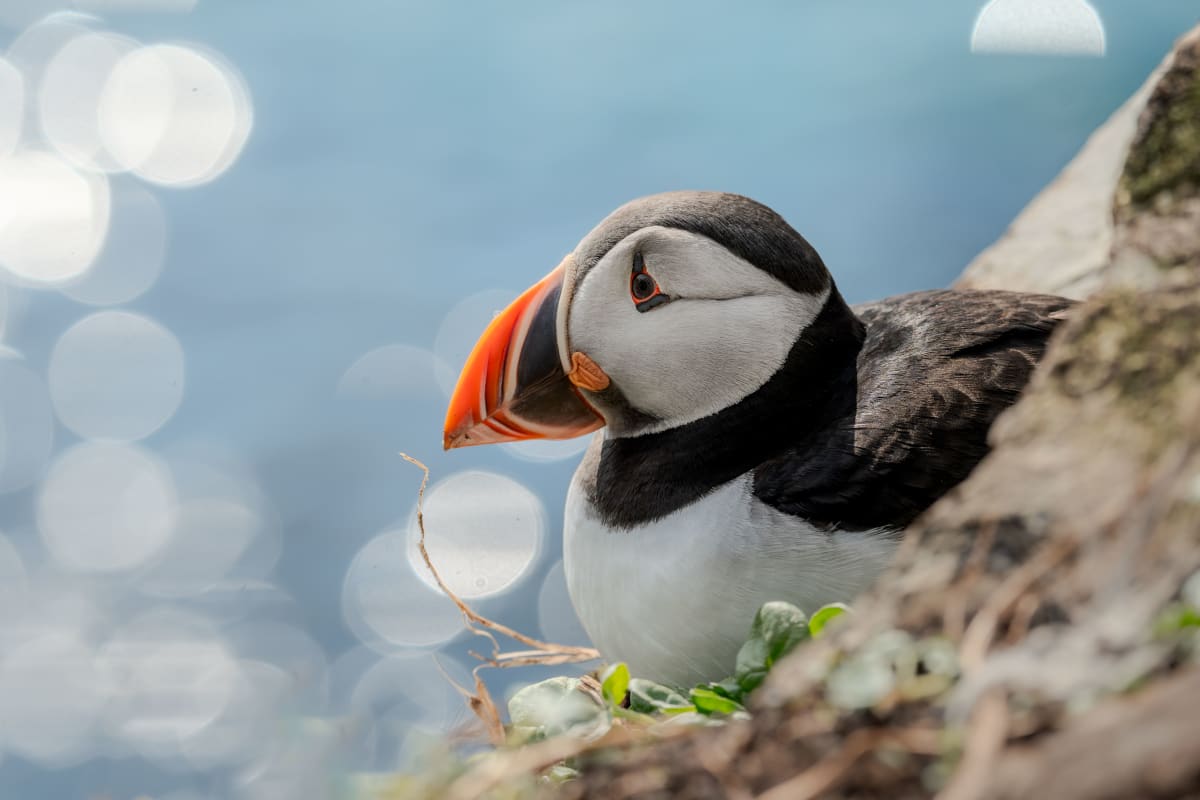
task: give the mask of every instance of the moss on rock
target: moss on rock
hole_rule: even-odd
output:
[[[1163,202],[1164,193],[1168,194],[1167,205],[1172,199],[1195,196],[1200,190],[1200,37],[1194,37],[1178,50],[1172,65],[1159,84],[1146,107],[1126,165],[1122,183],[1121,204],[1142,207]]]

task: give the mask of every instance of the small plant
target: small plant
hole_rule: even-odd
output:
[[[515,740],[525,742],[567,733],[583,738],[597,738],[608,732],[616,721],[647,727],[684,715],[693,715],[696,723],[706,723],[708,719],[744,715],[749,695],[762,684],[773,665],[804,641],[820,635],[831,621],[849,610],[842,604],[825,605],[809,618],[796,606],[779,601],[766,603],[754,617],[749,636],[737,656],[733,674],[727,679],[686,689],[664,685],[642,677],[632,677],[626,663],[611,664],[600,677],[599,692],[591,691],[582,679],[556,677],[524,688],[508,702]]]

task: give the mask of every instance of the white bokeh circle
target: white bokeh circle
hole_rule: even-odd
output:
[[[1106,49],[1106,35],[1100,15],[1087,0],[991,0],[979,14],[972,33],[971,46],[973,52],[1103,56]]]
[[[480,598],[502,594],[525,575],[539,554],[545,526],[545,516],[540,500],[525,486],[505,476],[483,471],[463,471],[436,483],[426,493],[423,509],[427,548],[431,561],[449,588],[462,598]],[[426,566],[417,546],[420,534],[415,511],[408,527],[408,557],[413,569],[427,585],[436,589],[436,581]]]
[[[99,131],[99,105],[101,94],[114,67],[128,53],[137,48],[138,43],[131,38],[104,32],[87,32],[70,39],[55,51],[43,69],[37,99],[42,132],[48,142],[64,158],[76,166],[89,170],[117,171],[122,167],[105,148]]]
[[[110,693],[92,649],[78,638],[56,634],[48,634],[21,644],[0,658],[0,737],[10,750],[42,765],[58,767],[80,763],[93,755],[97,746],[97,725]]]
[[[148,757],[177,757],[182,743],[203,731],[219,717],[233,696],[237,677],[237,663],[213,628],[202,617],[167,608],[148,610],[118,630],[99,653],[100,663],[112,692],[104,713],[109,733]]]
[[[323,647],[307,632],[301,628],[274,620],[252,618],[243,621],[227,629],[226,634],[230,647],[241,660],[251,659],[275,665],[284,671],[288,678],[284,693],[289,706],[298,713],[321,713],[328,705],[330,679],[328,657]]]
[[[32,88],[40,84],[44,69],[61,47],[74,38],[91,32],[91,27],[96,21],[95,17],[73,11],[56,10],[62,8],[63,0],[5,0],[0,6],[0,21],[3,21],[4,9],[17,5],[40,5],[42,9],[27,25],[14,26],[22,31],[8,47],[7,58],[23,72],[30,91],[27,100],[33,100],[36,95]]]
[[[415,396],[426,395],[434,386],[434,380],[439,370],[436,356],[426,349],[406,344],[390,344],[373,349],[360,357],[342,374],[337,387],[337,395],[347,399],[356,400],[393,402]]]
[[[501,445],[508,454],[520,460],[536,463],[550,463],[580,456],[587,448],[591,441],[591,436],[586,435],[571,439],[559,440],[531,440],[505,443]]]
[[[377,651],[390,652],[399,647],[428,647],[446,642],[463,630],[464,622],[461,614],[451,601],[438,591],[430,588],[413,573],[407,558],[407,539],[404,531],[388,531],[372,539],[356,554],[345,576],[342,595],[342,611],[345,622],[363,644]]]
[[[224,579],[207,587],[209,591],[228,582],[236,586],[267,579],[282,553],[282,525],[278,514],[259,483],[257,474],[237,450],[213,440],[177,440],[164,449],[177,490],[181,508],[205,509],[228,518],[232,528],[219,536],[200,571],[176,561],[176,555],[183,559],[190,548],[207,546],[199,540],[188,544],[189,536],[203,536],[203,526],[176,527],[181,540],[177,551],[174,543],[161,557],[147,577],[146,589],[155,593],[181,591],[192,580],[176,584],[173,590],[158,584],[157,568],[162,567],[177,579],[190,573],[194,578],[203,575],[213,576],[213,567],[221,564],[242,541],[245,545],[237,559],[224,574]],[[251,517],[255,524],[250,528]]]
[[[61,293],[78,302],[98,306],[124,303],[139,297],[155,283],[164,265],[167,246],[167,222],[166,215],[156,197],[139,184],[118,182],[113,184],[110,227],[104,245],[85,274],[61,288]]]
[[[293,681],[291,676],[277,665],[251,659],[239,659],[227,702],[218,716],[183,742],[181,749],[186,760],[197,769],[208,769],[245,763],[258,758],[271,743],[270,737],[286,707],[288,688]]]
[[[111,200],[108,182],[102,174],[80,172],[57,156],[43,151],[23,150],[0,160],[0,265],[9,271],[18,283],[45,286],[59,285],[77,278],[91,265],[103,245],[108,230]]]
[[[57,564],[72,572],[110,572],[134,569],[145,564],[165,547],[173,531],[177,508],[175,491],[168,469],[157,457],[135,446],[104,443],[84,443],[65,452],[54,462],[41,486],[37,501],[38,528],[44,543]]]
[[[147,573],[139,581],[142,590],[150,594],[165,597],[182,597],[198,595],[218,584],[229,575],[263,529],[263,522],[253,510],[240,503],[226,499],[214,497],[189,500],[180,503],[177,509],[174,527],[169,542],[155,558]]]
[[[21,139],[24,124],[25,92],[24,78],[18,69],[9,61],[0,56],[0,158],[8,157],[14,152]]]
[[[470,675],[463,675],[455,662],[428,654],[405,653],[384,658],[368,666],[352,689],[349,700],[350,718],[370,725],[373,752],[367,763],[368,768],[378,770],[414,768],[413,759],[419,756],[422,743],[443,738],[457,726],[466,722],[469,715],[466,704],[450,681],[455,680],[459,685],[470,685]]]
[[[182,400],[184,385],[184,353],[177,339],[161,325],[143,316],[125,311],[102,311],[90,315],[74,325],[61,336],[52,353],[48,371],[48,382],[56,413],[63,424],[84,438],[129,441],[144,438],[160,428],[174,413]]]
[[[254,121],[249,93],[237,72],[222,60],[183,45],[161,44],[138,48],[122,57],[111,71],[99,98],[100,139],[118,164],[146,180],[162,185],[192,186],[208,182],[227,170],[241,153]]]

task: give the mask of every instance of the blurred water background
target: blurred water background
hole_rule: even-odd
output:
[[[610,209],[637,195],[682,187],[744,192],[776,208],[816,244],[851,302],[948,283],[1061,167],[1200,16],[1194,0],[1095,0],[1108,30],[1105,58],[971,55],[969,37],[980,8],[969,2],[610,2],[588,6],[539,0],[516,4],[283,0],[0,0],[0,559],[0,798],[319,798],[352,795],[355,775],[400,769],[428,737],[464,722],[463,706],[441,671],[464,681],[483,640],[463,635],[460,616],[413,567],[412,511],[420,473],[397,455],[403,449],[433,468],[428,514],[434,559],[482,612],[563,643],[585,643],[562,583],[560,531],[563,497],[582,442],[439,451],[444,405],[462,359],[491,314],[549,269]],[[490,673],[496,696],[546,672]]]

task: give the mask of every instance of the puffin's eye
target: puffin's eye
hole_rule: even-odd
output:
[[[662,292],[656,280],[647,272],[643,255],[639,252],[634,254],[630,288],[630,293],[636,308],[641,312],[648,311],[669,301],[670,297]]]
[[[643,301],[648,299],[654,294],[658,287],[655,281],[648,273],[642,272],[633,276],[631,287],[631,293],[636,301]]]

